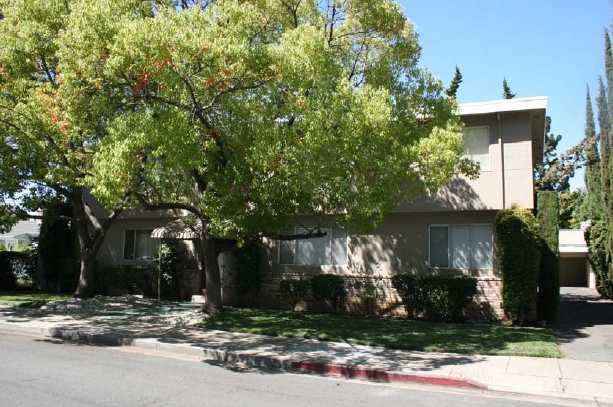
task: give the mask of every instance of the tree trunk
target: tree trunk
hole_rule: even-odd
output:
[[[80,244],[81,251],[80,268],[80,273],[78,285],[73,297],[78,298],[92,298],[95,293],[95,262],[96,256],[90,248],[87,248]]]
[[[217,257],[216,244],[215,240],[213,237],[206,235],[201,238],[203,249],[203,256],[206,278],[206,284],[207,302],[211,311],[216,312],[221,311],[222,307],[221,282],[219,266]]]

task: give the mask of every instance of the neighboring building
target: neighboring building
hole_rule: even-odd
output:
[[[559,231],[560,270],[559,282],[561,286],[596,288],[596,276],[588,259],[589,253],[588,247],[584,235],[584,230],[578,229],[563,229]]]
[[[30,246],[39,235],[40,225],[40,221],[30,220],[24,220],[18,222],[8,233],[0,234],[0,243],[9,251],[16,251],[21,246]]]
[[[479,288],[476,311],[485,319],[499,319],[503,317],[500,290],[501,282],[493,239],[494,217],[499,210],[515,205],[530,209],[535,208],[533,166],[542,161],[545,130],[546,97],[536,97],[465,104],[460,105],[460,113],[466,127],[465,155],[481,164],[480,177],[473,181],[459,175],[435,194],[412,202],[402,201],[392,213],[388,214],[377,229],[368,234],[353,235],[339,229],[330,229],[325,237],[285,242],[267,241],[268,259],[262,278],[263,282],[258,302],[271,305],[278,304],[277,291],[280,279],[305,277],[321,273],[332,273],[346,276],[350,292],[349,309],[359,311],[362,291],[367,282],[377,285],[381,294],[378,301],[378,312],[384,314],[403,313],[399,300],[389,278],[398,273],[470,274],[478,278]],[[159,240],[150,237],[153,230],[168,225],[169,214],[146,212],[126,212],[113,223],[98,256],[98,264],[143,264],[149,261]],[[234,303],[241,300],[234,293],[234,274],[229,256],[220,256],[225,303]],[[198,259],[193,241],[185,240],[187,257]],[[189,267],[202,286],[202,274],[198,275],[199,262],[195,259]],[[198,294],[198,283],[189,284],[187,295]],[[313,226],[306,217],[300,222],[306,226]]]

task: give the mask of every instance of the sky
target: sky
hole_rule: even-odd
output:
[[[593,106],[596,110],[594,98],[598,91],[598,76],[604,74],[604,29],[611,28],[613,9],[612,0],[400,0],[405,14],[416,27],[422,49],[421,65],[427,68],[448,86],[458,65],[463,77],[457,96],[460,103],[502,99],[502,82],[504,78],[517,97],[548,96],[547,114],[552,120],[551,132],[564,136],[556,151],[563,152],[577,144],[584,136],[586,95],[586,85],[590,88]],[[579,171],[571,182],[572,190],[584,186],[583,171]]]

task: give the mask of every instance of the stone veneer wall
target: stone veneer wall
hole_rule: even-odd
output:
[[[344,276],[348,293],[347,303],[344,312],[354,314],[370,314],[401,317],[406,316],[406,312],[398,295],[391,282],[391,277],[376,278],[369,276]],[[222,277],[223,300],[225,305],[242,306],[248,302],[252,305],[273,308],[287,308],[288,304],[277,296],[280,279],[306,279],[312,276],[297,273],[261,272],[261,290],[248,300],[237,295],[234,289],[236,275],[231,266],[231,260],[220,261]],[[504,314],[502,309],[501,282],[500,278],[478,278],[478,291],[473,302],[466,311],[468,317],[488,322],[503,320]],[[308,300],[298,303],[297,310],[322,311],[328,311],[326,304]],[[369,285],[376,287],[377,296],[374,306],[374,310],[369,308],[368,304],[363,300]]]

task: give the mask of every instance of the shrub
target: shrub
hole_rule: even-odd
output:
[[[502,287],[503,307],[508,316],[521,324],[529,315],[536,300],[541,253],[541,243],[538,223],[530,211],[516,207],[514,207],[500,211],[495,217],[495,235],[498,252],[498,257],[502,280]]]
[[[234,253],[237,276],[236,285],[237,292],[242,295],[250,295],[259,290],[261,285],[260,270],[261,264],[264,257],[264,250],[261,244],[257,243],[249,243],[251,244],[246,244],[237,249]]]
[[[61,258],[56,260],[56,269],[58,280],[58,287],[60,292],[68,292],[75,291],[78,284],[80,273],[80,260],[69,258]]]
[[[111,265],[107,266],[99,267],[97,271],[104,278],[104,291],[109,292],[112,288],[124,291],[131,295],[138,293],[142,293],[148,297],[156,297],[157,294],[155,289],[156,285],[153,281],[157,281],[157,270],[149,266],[123,265]]]
[[[17,286],[17,279],[15,275],[12,259],[14,252],[2,251],[0,254],[0,289],[5,290],[14,290]]]
[[[613,298],[613,279],[609,274],[609,261],[607,257],[606,247],[607,231],[604,221],[600,220],[592,221],[592,225],[585,230],[585,239],[588,245],[590,254],[589,260],[596,275],[597,284],[597,288],[600,294],[606,298]]]
[[[448,321],[459,318],[464,309],[472,300],[477,291],[477,279],[469,276],[448,276],[399,274],[392,277],[392,285],[397,291],[410,318],[421,315],[427,318]]]
[[[297,304],[300,300],[305,300],[309,293],[310,284],[310,280],[284,280],[286,279],[280,281],[279,286],[279,297],[286,300],[290,301],[291,310],[294,311]]]
[[[164,241],[160,245],[156,254],[155,262],[156,266],[161,268],[161,270],[155,270],[155,277],[154,275],[155,286],[157,289],[158,273],[161,273],[161,286],[160,288],[161,298],[175,300],[179,298],[179,289],[180,271],[178,267],[180,263],[179,253],[176,241]],[[148,284],[148,278],[142,281],[138,281],[136,286],[133,289],[139,286],[144,289],[144,285]]]
[[[311,280],[311,288],[313,296],[317,301],[330,301],[332,305],[335,314],[340,306],[344,305],[347,297],[347,292],[344,279],[339,276],[331,274],[322,274],[314,276]]]
[[[541,263],[538,284],[538,294],[537,319],[549,322],[553,321],[557,314],[559,295],[559,229],[558,225],[559,207],[558,196],[556,192],[550,191],[543,191],[538,193],[537,198],[537,206],[538,210],[537,217],[540,229],[541,243]]]

